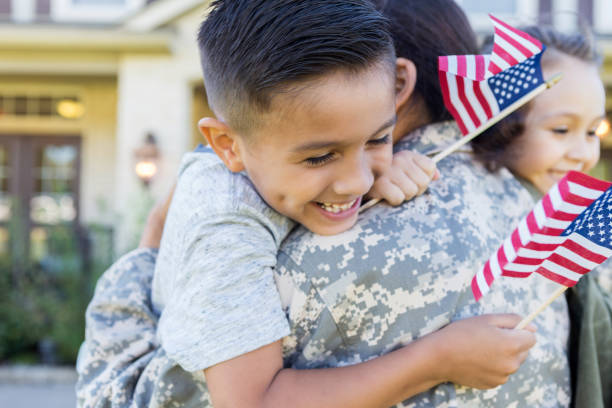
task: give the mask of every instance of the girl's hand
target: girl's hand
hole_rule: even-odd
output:
[[[392,205],[396,206],[421,194],[426,190],[431,181],[439,179],[439,173],[435,165],[431,159],[418,153],[411,151],[402,151],[394,154],[391,169],[388,173],[383,175],[376,180],[372,188],[367,195],[372,198],[380,198],[384,199]]]

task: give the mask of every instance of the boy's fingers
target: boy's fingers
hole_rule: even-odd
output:
[[[403,200],[408,200],[412,198],[419,193],[420,186],[416,184],[413,180],[409,178],[404,175],[399,176],[394,178],[394,180],[390,182],[396,186],[396,187],[400,189],[403,194]]]
[[[418,189],[412,193],[412,196],[422,194],[427,189],[432,177],[425,173],[412,159],[404,163],[402,168],[397,170],[397,172],[391,177],[393,182],[401,186],[407,185],[405,186],[415,185]]]
[[[405,196],[403,191],[395,184],[390,181],[387,177],[380,177],[376,182],[373,189],[370,194],[374,198],[381,198],[385,200],[390,204],[394,206],[400,205],[404,200]]]
[[[434,178],[436,174],[437,170],[436,165],[431,158],[417,153],[414,157],[414,161],[428,176],[430,180]]]

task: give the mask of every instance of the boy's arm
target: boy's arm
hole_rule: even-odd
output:
[[[398,350],[366,362],[346,367],[305,370],[283,369],[281,343],[278,341],[251,352],[213,366],[205,370],[208,387],[215,407],[314,407],[388,407],[446,381],[479,388],[490,388],[506,382],[509,375],[515,372],[527,356],[528,351],[535,343],[535,336],[529,330],[509,330],[521,319],[514,315],[486,315],[455,322],[440,330],[425,336]]]
[[[400,204],[424,193],[432,180],[438,180],[439,174],[434,162],[429,158],[413,151],[406,151],[396,152],[393,156],[393,160],[391,168],[389,172],[377,178],[372,188],[367,195],[372,198],[378,198],[386,200],[390,204],[396,206]]]

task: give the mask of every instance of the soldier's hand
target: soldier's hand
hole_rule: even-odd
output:
[[[367,197],[384,199],[392,205],[396,206],[421,194],[426,190],[431,181],[439,178],[439,174],[433,161],[427,157],[418,153],[411,151],[402,151],[394,154],[392,165],[390,171],[377,179]]]
[[[507,382],[509,376],[516,372],[527,357],[529,349],[536,343],[535,328],[532,324],[523,330],[513,330],[521,319],[519,315],[503,314],[492,314],[470,318],[452,323],[436,333],[443,355],[443,362],[446,361],[443,375],[445,380],[466,386],[482,389],[492,388]]]
[[[139,248],[159,248],[167,214],[174,192],[176,185],[174,185],[168,195],[161,201],[157,203],[151,210],[148,215],[141,239],[139,243]]]

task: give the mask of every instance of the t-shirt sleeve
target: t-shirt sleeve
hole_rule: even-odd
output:
[[[273,275],[278,246],[263,214],[255,208],[241,207],[239,211],[212,213],[193,221],[184,238],[184,245],[172,287],[162,313],[158,332],[162,345],[170,357],[177,361],[187,371],[201,370],[251,351],[276,341],[289,334],[289,325],[280,303],[280,299]]]

